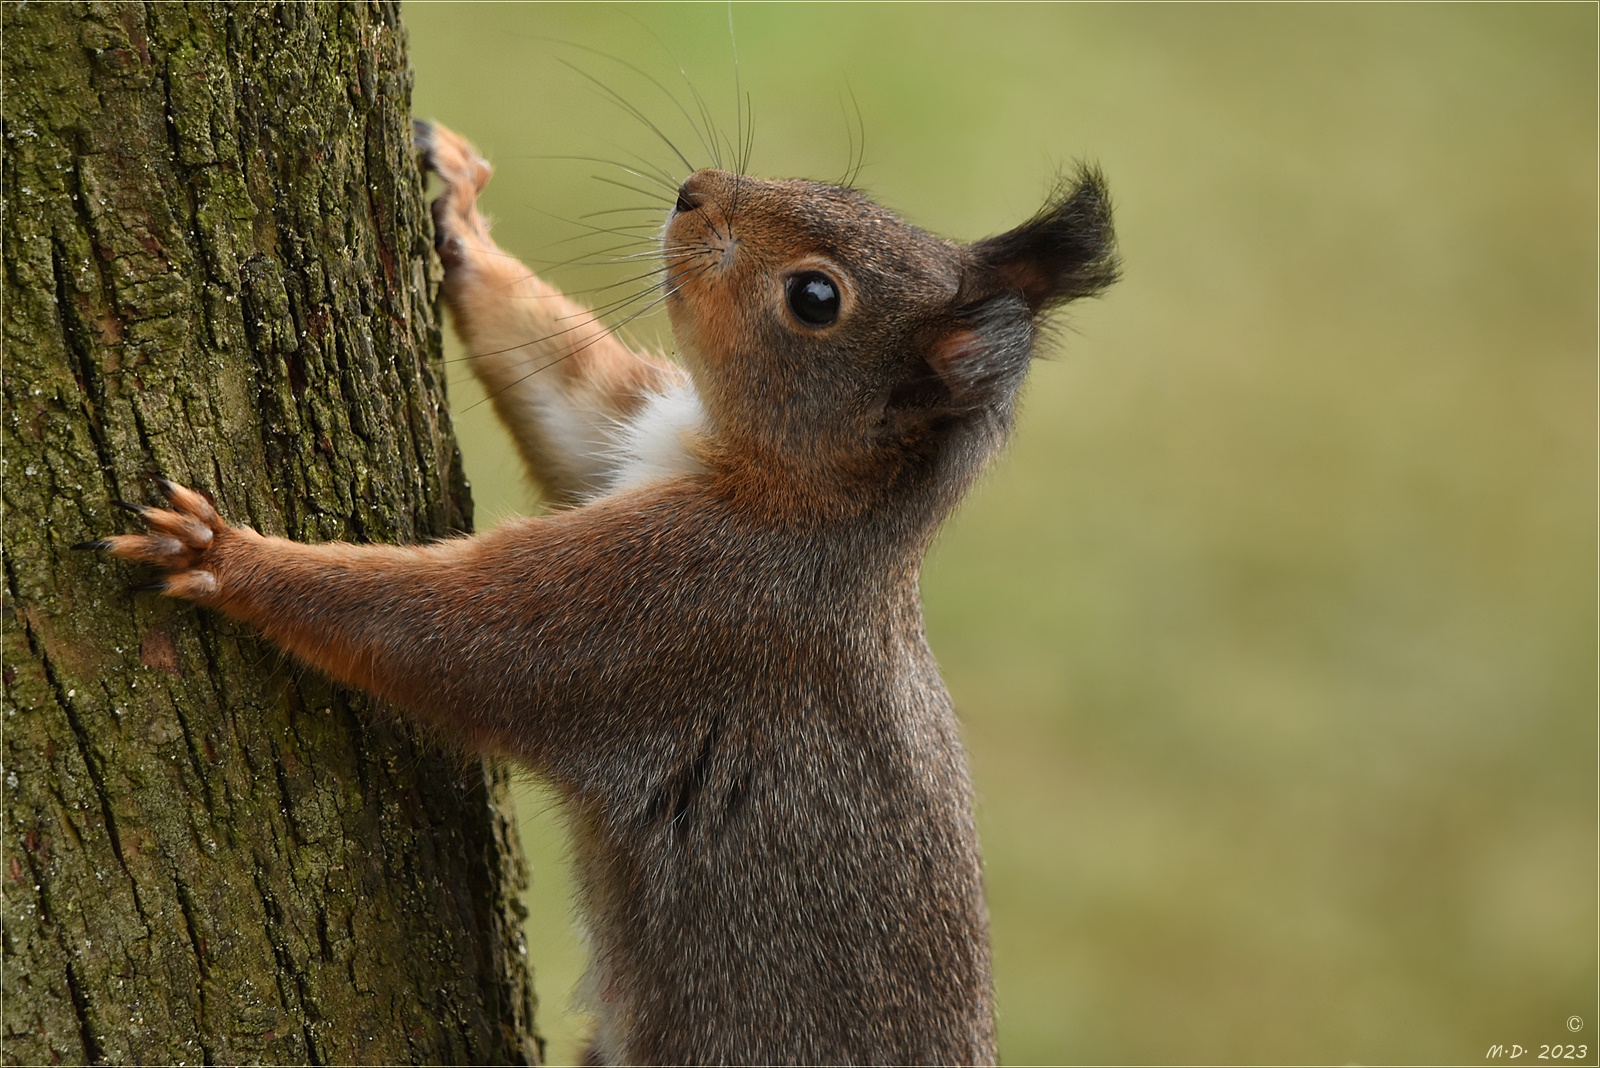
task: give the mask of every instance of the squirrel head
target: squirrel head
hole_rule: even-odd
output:
[[[1031,219],[1007,233],[963,246],[908,225],[855,189],[801,180],[766,181],[714,170],[699,170],[683,183],[665,230],[667,305],[677,343],[707,409],[712,451],[740,467],[809,488],[789,495],[807,509],[856,510],[921,486],[952,503],[1003,440],[1046,313],[1068,301],[1097,293],[1118,277],[1110,204],[1099,172],[1084,167]]]

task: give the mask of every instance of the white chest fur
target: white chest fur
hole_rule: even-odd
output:
[[[705,415],[692,382],[684,382],[663,393],[650,395],[644,405],[634,417],[616,426],[613,460],[604,492],[610,493],[658,480],[703,472],[704,468],[696,456],[692,445],[703,435]]]

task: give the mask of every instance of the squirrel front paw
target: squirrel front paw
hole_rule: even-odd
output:
[[[424,170],[437,174],[445,186],[430,206],[435,226],[435,247],[447,268],[459,262],[467,251],[466,243],[487,240],[488,226],[477,210],[477,197],[491,177],[493,170],[468,141],[442,125],[418,120],[413,122],[414,134]]]
[[[161,573],[158,579],[142,588],[203,603],[216,601],[221,593],[217,564],[219,543],[237,532],[222,520],[212,505],[202,494],[157,476],[153,478],[172,510],[116,502],[139,516],[150,529],[145,533],[116,535],[75,545],[74,549],[102,551],[127,560],[155,565]]]

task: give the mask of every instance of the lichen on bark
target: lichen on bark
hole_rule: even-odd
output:
[[[148,501],[150,469],[210,491],[230,518],[302,540],[416,541],[470,528],[470,499],[446,413],[426,204],[411,148],[404,36],[394,4],[5,4],[4,9],[4,685],[3,729],[4,1055],[7,1062],[513,1063],[538,1057],[518,898],[523,870],[507,808],[505,771],[421,740],[383,711],[286,662],[243,628],[129,588],[137,573],[69,546],[128,526],[115,500]]]

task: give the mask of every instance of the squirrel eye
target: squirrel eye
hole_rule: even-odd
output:
[[[786,299],[792,314],[804,325],[817,328],[827,326],[838,319],[841,302],[838,286],[827,275],[817,271],[805,271],[789,277],[786,284]]]

